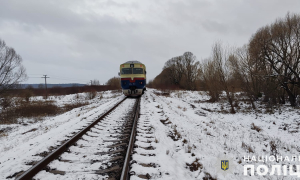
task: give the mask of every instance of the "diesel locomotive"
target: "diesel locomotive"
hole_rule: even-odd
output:
[[[120,65],[120,69],[119,76],[120,74],[121,84],[122,90],[124,95],[129,96],[138,96],[143,94],[146,89],[146,66],[142,63],[138,61],[128,61]]]

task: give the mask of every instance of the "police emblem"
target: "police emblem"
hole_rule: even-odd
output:
[[[221,160],[221,169],[225,171],[229,169],[229,160]]]

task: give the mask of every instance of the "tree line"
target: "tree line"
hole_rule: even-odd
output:
[[[14,49],[10,47],[8,47],[4,41],[0,39],[0,95],[1,95],[12,89],[16,88],[20,82],[24,81],[27,77],[25,68],[22,64],[22,59],[20,55],[18,55]]]
[[[150,87],[166,89],[172,89],[176,88],[190,90],[203,90],[207,91],[212,102],[219,100],[221,92],[224,91],[227,99],[231,107],[231,112],[234,113],[234,92],[239,91],[244,91],[251,103],[253,108],[256,108],[254,102],[264,94],[264,102],[285,104],[287,99],[292,106],[297,106],[297,102],[299,97],[300,75],[300,16],[297,14],[292,14],[288,13],[284,18],[279,18],[274,22],[259,29],[253,34],[248,43],[241,47],[235,48],[222,44],[222,42],[217,42],[213,44],[210,57],[203,59],[200,63],[191,52],[185,52],[183,55],[172,58],[166,62],[161,73],[147,84]]]

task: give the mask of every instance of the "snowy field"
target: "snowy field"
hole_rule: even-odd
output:
[[[270,172],[273,165],[288,165],[292,164],[299,165],[300,147],[299,138],[300,114],[299,109],[294,109],[286,105],[276,109],[270,114],[261,103],[257,102],[258,111],[252,110],[250,104],[245,101],[239,101],[236,115],[228,113],[229,106],[226,102],[212,103],[206,101],[210,98],[202,92],[180,91],[173,92],[166,96],[157,90],[148,89],[141,99],[141,113],[138,125],[138,134],[134,151],[131,168],[132,179],[209,179],[299,179],[300,177],[290,175],[289,171],[286,176],[269,175],[259,176],[256,171],[254,176],[244,175],[244,165],[252,165],[256,166],[263,165],[268,167]],[[33,156],[50,150],[52,145],[60,144],[59,140],[69,135],[95,119],[123,98],[123,95],[109,92],[105,92],[102,99],[96,98],[87,105],[54,117],[47,117],[43,120],[25,125],[0,125],[0,130],[11,126],[11,129],[0,135],[0,179],[4,179],[30,167],[27,163],[41,159],[41,156]],[[296,156],[298,161],[259,162],[245,161],[244,157],[263,157],[271,155],[282,158]],[[75,99],[75,94],[67,97],[53,97],[59,105]],[[229,160],[229,169],[225,171],[221,170],[221,163],[224,159]],[[291,169],[292,173],[298,169]]]
[[[136,175],[134,179],[141,179],[142,175],[146,175],[154,179],[252,179],[297,179],[300,177],[292,176],[287,172],[287,176],[277,176],[277,170],[275,175],[258,176],[256,172],[253,176],[244,176],[244,165],[254,165],[255,168],[259,165],[266,165],[271,172],[271,165],[287,165],[291,164],[300,165],[299,157],[300,153],[299,133],[300,117],[299,109],[294,109],[287,106],[280,107],[282,112],[275,110],[274,114],[267,113],[265,109],[258,113],[252,110],[250,104],[242,101],[239,102],[240,110],[235,114],[225,113],[229,111],[229,106],[226,102],[220,103],[212,103],[204,102],[210,98],[205,96],[203,92],[196,92],[182,91],[170,93],[170,96],[161,96],[161,92],[154,90],[148,90],[142,99],[142,109],[140,121],[140,127],[149,126],[148,131],[152,132],[151,136],[142,133],[136,143],[141,145],[136,149],[137,153],[132,158],[138,162],[134,164],[132,170]],[[297,161],[261,162],[245,161],[244,157],[268,157],[273,154],[277,157],[287,157],[297,156]],[[230,160],[230,165],[228,171],[221,171],[221,160],[225,159]],[[155,147],[150,150],[145,150],[144,146],[149,147]],[[145,168],[145,162],[153,166]],[[146,146],[145,142],[152,142]],[[260,101],[256,106],[260,107]],[[145,157],[145,153],[151,154]]]
[[[14,125],[0,125],[0,129],[8,129],[0,134],[0,179],[6,179],[23,170],[28,170],[31,166],[26,164],[29,164],[33,161],[37,161],[43,158],[38,156],[53,149],[53,146],[60,145],[62,139],[69,139],[69,136],[80,130],[84,126],[95,120],[118,102],[125,98],[119,93],[113,93],[109,91],[102,93],[98,93],[96,97],[88,102],[91,104],[77,108],[63,114],[53,117],[46,117],[41,121],[34,121],[31,119],[26,119],[26,126],[18,124]],[[62,105],[67,103],[71,103],[78,100],[77,95],[66,95],[68,96],[54,97],[49,97],[49,99],[54,100],[57,105]],[[85,102],[84,93],[80,93],[79,98]],[[35,97],[31,100],[42,100],[42,97]],[[101,100],[98,98],[102,96]]]

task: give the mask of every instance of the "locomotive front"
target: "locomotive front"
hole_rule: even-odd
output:
[[[124,95],[129,96],[138,96],[143,94],[146,89],[146,69],[145,65],[138,61],[128,61],[128,62],[121,64],[120,67],[121,84],[122,90]]]

